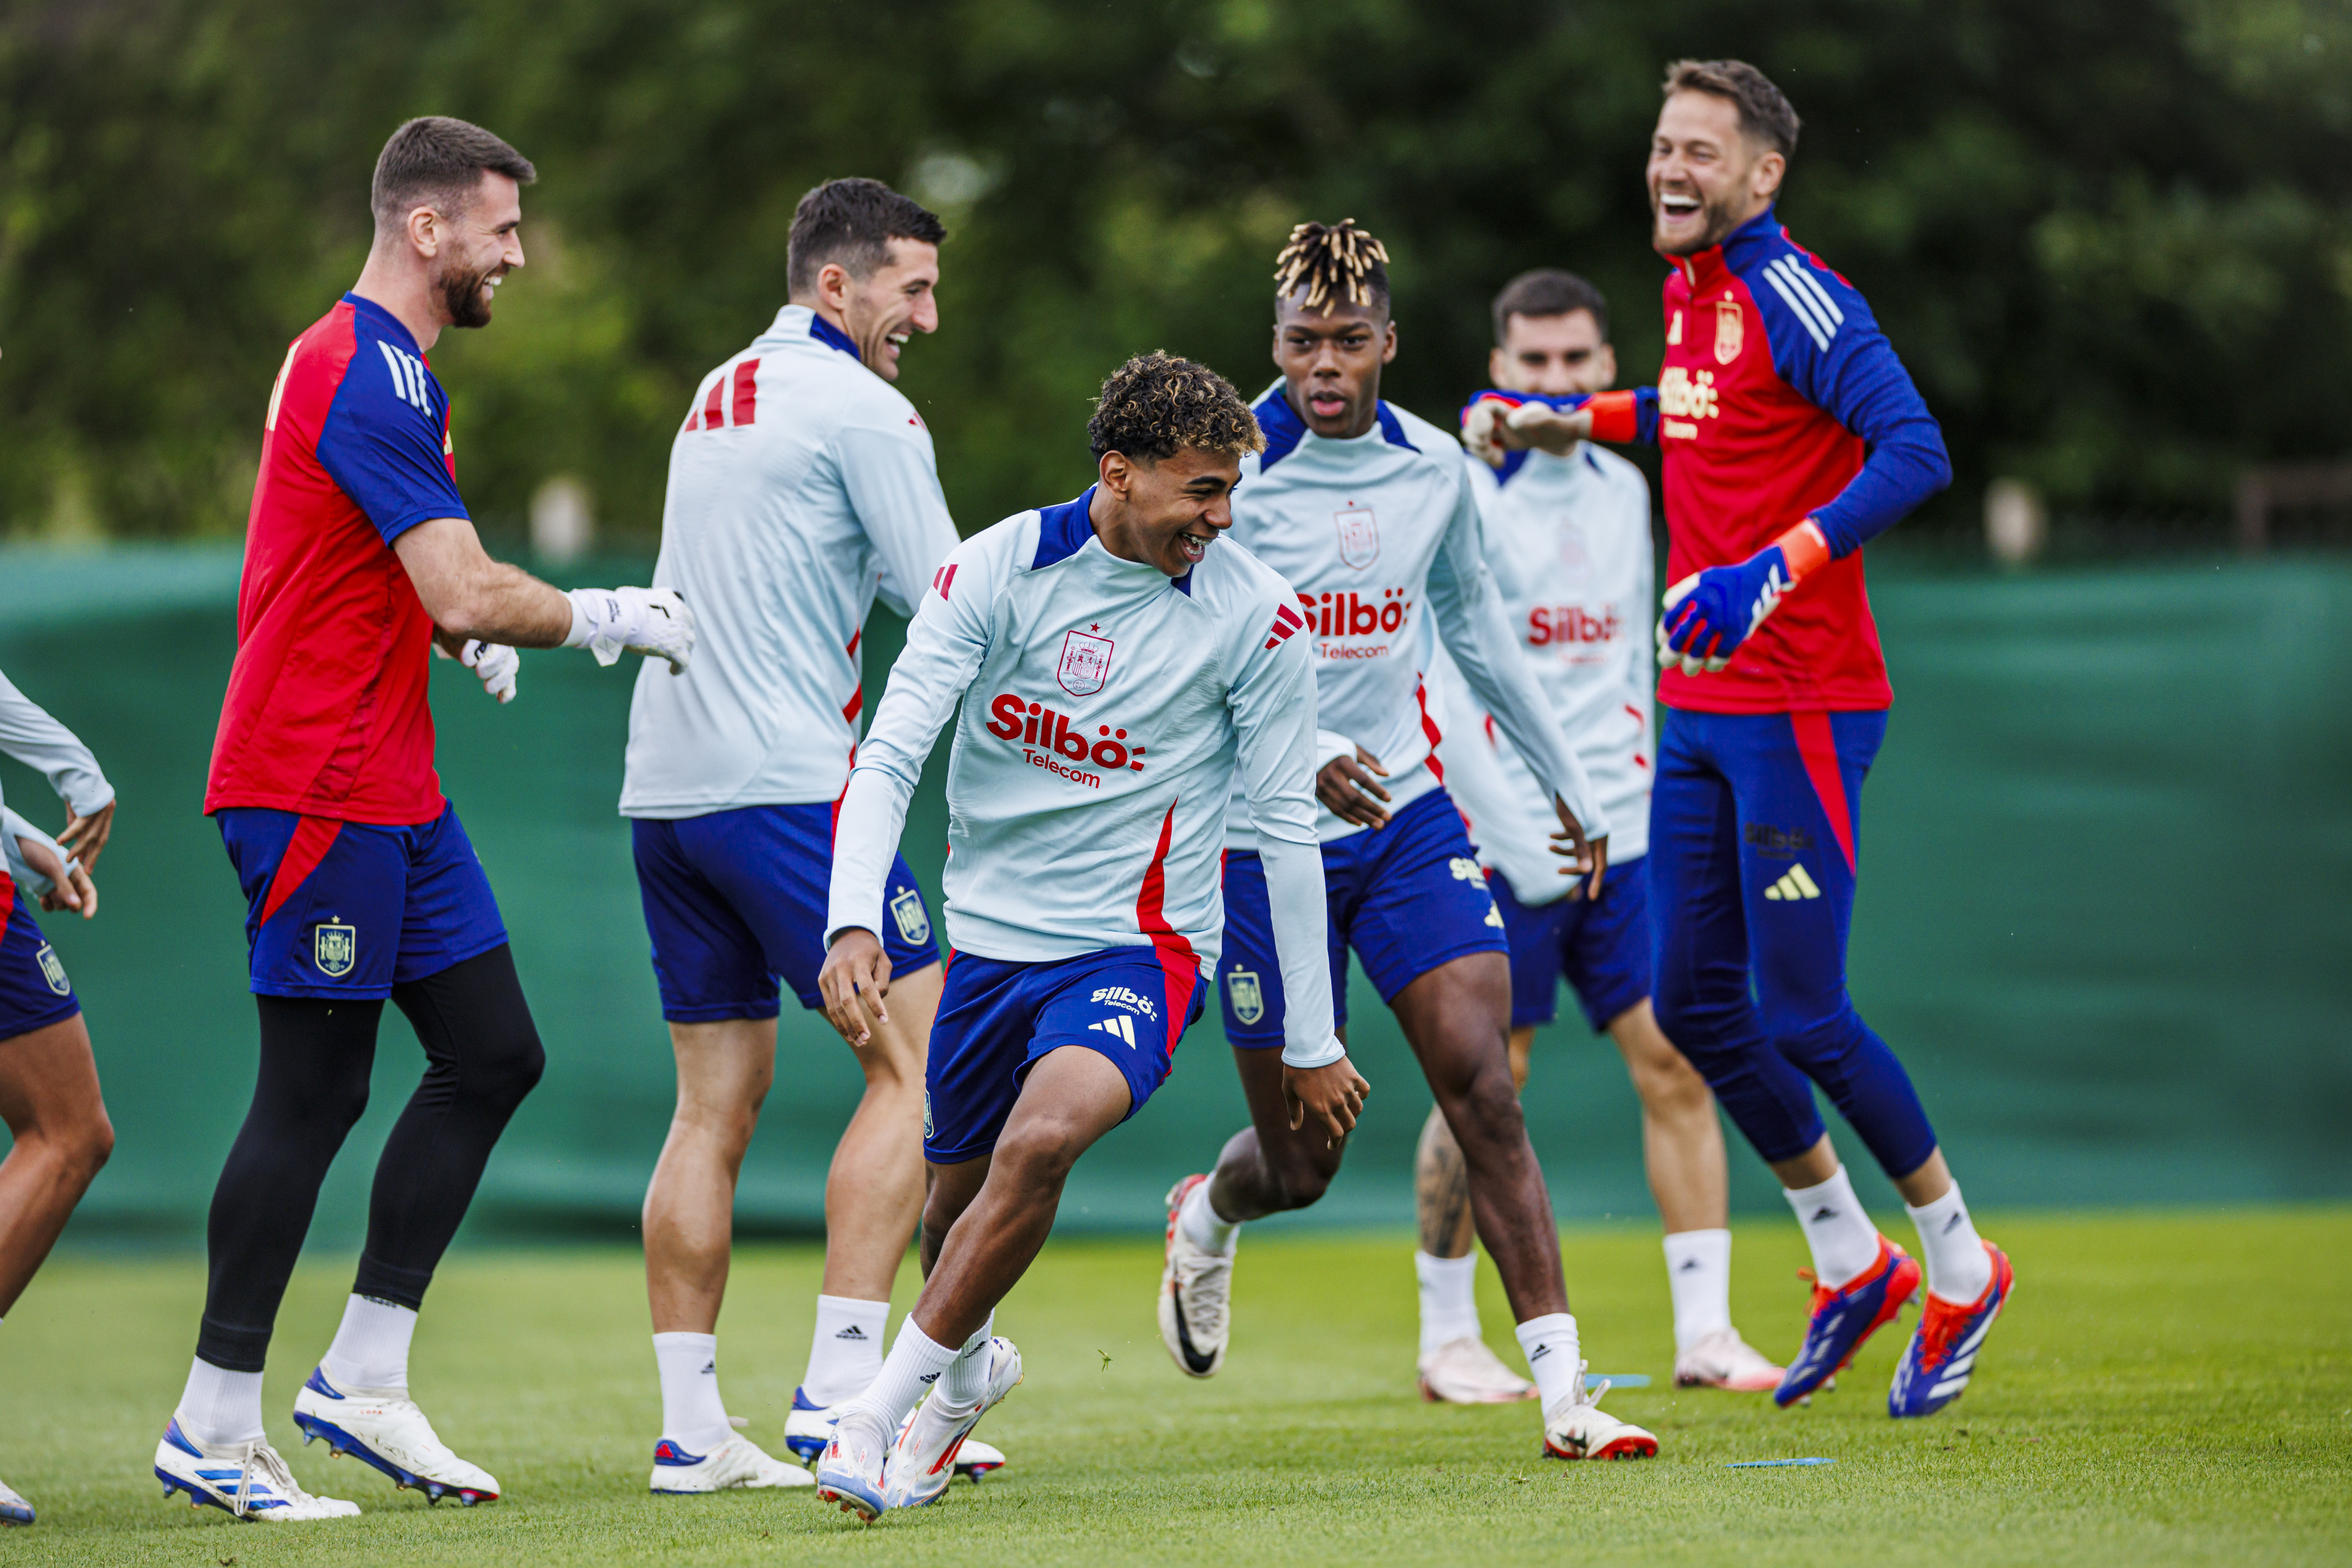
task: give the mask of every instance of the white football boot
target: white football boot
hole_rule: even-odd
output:
[[[785,1446],[803,1465],[815,1466],[831,1438],[837,1417],[837,1406],[820,1406],[808,1399],[803,1390],[796,1389],[785,1432]],[[1003,1452],[975,1438],[968,1438],[959,1450],[953,1467],[956,1474],[976,1482],[983,1476],[1003,1467],[1007,1460]]]
[[[35,1512],[28,1501],[4,1482],[0,1482],[0,1525],[29,1525],[35,1522]]]
[[[705,1454],[697,1456],[667,1437],[656,1444],[649,1490],[661,1495],[703,1494],[730,1489],[813,1488],[815,1478],[803,1467],[773,1458],[745,1436],[732,1436]]]
[[[1423,1401],[1471,1404],[1498,1404],[1537,1399],[1540,1394],[1536,1384],[1510,1371],[1479,1337],[1467,1336],[1451,1341],[1418,1360],[1419,1388]]]
[[[1615,1459],[1652,1458],[1658,1452],[1657,1438],[1651,1433],[1599,1409],[1599,1402],[1612,1385],[1605,1382],[1589,1393],[1583,1383],[1583,1363],[1580,1364],[1571,1396],[1557,1412],[1546,1411],[1544,1457],[1561,1459]]]
[[[1228,1346],[1233,1253],[1218,1254],[1202,1249],[1182,1235],[1177,1218],[1191,1190],[1209,1180],[1206,1174],[1193,1174],[1179,1182],[1166,1196],[1169,1216],[1163,1272],[1157,1310],[1164,1345],[1179,1368],[1191,1377],[1208,1378],[1221,1369]]]
[[[1711,1387],[1747,1392],[1776,1390],[1785,1376],[1785,1370],[1746,1343],[1735,1328],[1727,1326],[1706,1336],[1676,1357],[1673,1377],[1677,1387]]]
[[[988,1382],[982,1398],[967,1412],[950,1416],[944,1409],[935,1383],[902,1427],[888,1461],[884,1501],[887,1508],[921,1507],[935,1501],[944,1493],[954,1475],[953,1459],[980,1419],[1024,1380],[1021,1356],[1011,1341],[996,1335],[989,1342],[992,1360]]]
[[[894,1443],[878,1418],[858,1412],[837,1422],[815,1471],[818,1500],[857,1516],[864,1523],[872,1523],[887,1506],[886,1489],[887,1461]]]
[[[457,1457],[438,1438],[427,1418],[404,1389],[336,1389],[316,1369],[298,1394],[293,1417],[306,1446],[316,1438],[326,1441],[333,1457],[351,1455],[387,1476],[399,1489],[421,1489],[433,1504],[452,1494],[467,1507],[499,1499],[499,1484],[488,1472]]]
[[[278,1522],[302,1521],[357,1516],[362,1511],[354,1502],[309,1494],[295,1481],[282,1456],[265,1441],[215,1446],[198,1443],[183,1433],[174,1417],[156,1450],[153,1468],[167,1499],[184,1489],[193,1507],[209,1504],[243,1520]]]

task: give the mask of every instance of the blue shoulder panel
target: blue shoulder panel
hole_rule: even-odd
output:
[[[1031,563],[1032,571],[1048,567],[1076,553],[1093,534],[1087,510],[1097,487],[1092,487],[1070,502],[1040,509],[1041,524],[1036,553]]]
[[[849,354],[854,358],[862,359],[856,345],[845,333],[834,326],[821,315],[812,314],[811,336],[828,346]]]
[[[1289,404],[1281,386],[1277,385],[1252,408],[1266,444],[1261,458],[1259,470],[1261,474],[1291,453],[1307,432],[1304,422]]]
[[[1416,452],[1420,451],[1406,437],[1402,424],[1392,409],[1383,401],[1377,403],[1377,419],[1385,439],[1391,445]]]
[[[445,446],[449,401],[404,325],[378,304],[354,294],[345,294],[353,308],[354,352],[331,398],[317,440],[315,455],[331,478],[365,513],[386,544],[417,523],[438,518],[469,518],[450,473]]]

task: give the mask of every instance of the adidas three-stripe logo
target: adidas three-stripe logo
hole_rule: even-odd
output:
[[[1817,899],[1822,894],[1800,862],[1792,866],[1787,873],[1766,890],[1764,897],[1771,900],[1790,900]]]
[[[1089,1030],[1106,1033],[1122,1040],[1132,1048],[1137,1044],[1131,1021],[1126,1015],[1115,1015],[1110,1017],[1089,1026]]]
[[[1795,254],[1785,254],[1763,268],[1764,277],[1797,317],[1821,351],[1825,352],[1844,320],[1842,310]]]

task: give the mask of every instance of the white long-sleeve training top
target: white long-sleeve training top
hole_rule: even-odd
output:
[[[1654,658],[1651,631],[1654,565],[1649,488],[1637,467],[1587,442],[1568,457],[1526,452],[1498,472],[1465,452],[1462,456],[1484,520],[1485,554],[1522,648],[1584,765],[1610,822],[1612,866],[1646,853],[1653,778]],[[1565,896],[1572,884],[1548,847],[1559,826],[1548,794],[1513,748],[1501,744],[1486,710],[1441,648],[1428,679],[1432,706],[1445,739],[1440,753],[1449,791],[1470,824],[1482,862],[1502,873],[1522,903],[1542,904]]]
[[[1276,383],[1254,406],[1267,447],[1244,459],[1231,535],[1290,584],[1307,624],[1301,635],[1315,666],[1318,723],[1313,768],[1362,747],[1385,767],[1392,813],[1442,782],[1431,757],[1441,733],[1427,707],[1422,683],[1433,646],[1431,624],[1504,733],[1594,837],[1609,831],[1607,818],[1505,619],[1501,597],[1484,557],[1479,510],[1454,437],[1384,402],[1373,428],[1360,438],[1327,440],[1309,431]],[[1235,808],[1227,827],[1229,847],[1260,849],[1244,814]],[[1318,828],[1323,843],[1362,830],[1318,805]]]
[[[116,796],[89,748],[0,673],[0,752],[42,773],[74,815],[87,816],[107,806]],[[0,798],[0,841],[4,841],[5,862],[14,879],[36,896],[47,891],[47,882],[23,861],[17,843],[19,833],[56,848],[55,840],[13,811]],[[5,924],[6,911],[0,909],[0,924]]]
[[[1221,848],[1229,800],[1237,796],[1265,855],[1274,933],[1289,1006],[1283,1059],[1296,1067],[1320,1066],[1345,1054],[1333,1034],[1322,871],[1311,784],[1317,694],[1289,587],[1248,551],[1220,539],[1184,579],[1108,553],[1088,522],[1092,489],[1073,502],[1013,516],[953,551],[919,605],[844,795],[836,827],[827,931],[882,930],[882,890],[910,795],[949,713],[961,700],[947,779],[950,854],[944,876],[947,931],[954,949],[1001,961],[1044,963],[1131,944],[1213,973],[1222,937]]]
[[[804,306],[786,306],[751,345],[706,377],[673,447],[655,584],[677,590],[696,614],[698,637],[688,672],[676,677],[657,659],[640,671],[632,704],[621,814],[674,819],[742,806],[829,802],[839,796],[856,745],[863,704],[857,643],[876,596],[906,615],[958,538],[939,483],[931,437],[908,400],[863,364],[850,341]]]

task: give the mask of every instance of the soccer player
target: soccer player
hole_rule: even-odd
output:
[[[296,1399],[296,1426],[433,1499],[494,1500],[499,1483],[445,1447],[408,1392],[407,1353],[424,1295],[508,1119],[541,1076],[544,1059],[481,861],[438,786],[426,693],[429,647],[457,653],[501,701],[513,696],[517,647],[584,647],[606,665],[627,650],[659,655],[682,670],[693,647],[693,617],[675,594],[635,588],[562,592],[486,555],[455,486],[446,396],[423,357],[445,329],[487,325],[498,286],[522,261],[519,191],[533,166],[499,137],[461,121],[411,120],[387,142],[373,176],[375,241],[355,288],[290,345],[269,401],[240,592],[238,640],[205,795],[248,902],[247,931],[261,1036],[257,1090],[216,1186],[208,1224],[210,1279],[194,1364],[153,1462],[165,1489],[250,1520],[317,1520],[357,1513],[354,1503],[306,1493],[265,1436],[261,1375],[275,1318],[329,1165],[367,1100],[378,1020],[388,995],[414,1026],[430,1064],[379,1159],[358,1275],[337,1335]]]
[[[1907,1074],[1852,1006],[1843,963],[1855,887],[1861,784],[1884,737],[1891,692],[1864,584],[1861,547],[1950,480],[1940,431],[1858,290],[1786,234],[1772,210],[1801,123],[1784,95],[1746,62],[1681,60],[1669,67],[1646,170],[1656,249],[1668,259],[1665,361],[1656,387],[1601,395],[1574,411],[1530,404],[1494,424],[1498,445],[1563,450],[1580,438],[1654,441],[1662,449],[1672,580],[1658,633],[1666,722],[1651,824],[1658,1020],[1781,1181],[1812,1252],[1815,1286],[1806,1338],[1774,1396],[1784,1405],[1810,1395],[1917,1291],[1921,1265],[1879,1233],[1857,1199],[1814,1103],[1814,1085],[1827,1094],[1900,1192],[1920,1237],[1927,1299],[1889,1389],[1890,1415],[1928,1415],[1959,1394],[2014,1279],[2007,1257],[1979,1237]]]
[[[840,179],[814,187],[799,203],[788,240],[789,302],[756,340],[706,377],[674,442],[656,580],[699,608],[695,669],[678,680],[646,667],[635,687],[621,811],[631,818],[643,904],[678,1073],[677,1108],[644,1207],[648,1282],[665,1416],[650,1484],[657,1493],[811,1484],[807,1470],[772,1458],[731,1429],[717,1384],[715,1329],[727,1280],[735,1182],[773,1076],[781,973],[805,1007],[818,1008],[835,805],[855,756],[863,697],[856,650],[876,594],[907,615],[958,540],[938,481],[930,434],[895,382],[903,344],[938,326],[939,218],[872,179]],[[884,940],[896,974],[891,1016],[856,1052],[866,1090],[836,1149],[826,1189],[827,1255],[812,1347],[784,1440],[810,1458],[830,1437],[832,1407],[866,1387],[881,1366],[890,1289],[922,1207],[921,1091],[925,1046],[940,984],[929,910],[905,861],[886,866]],[[964,1466],[1002,1458],[968,1445]]]
[[[1677,1384],[1756,1390],[1776,1387],[1783,1372],[1742,1342],[1729,1316],[1727,1172],[1722,1133],[1707,1086],[1657,1027],[1652,1006],[1647,868],[1653,664],[1646,630],[1654,570],[1649,486],[1633,464],[1583,442],[1564,456],[1519,450],[1498,470],[1464,453],[1484,521],[1486,557],[1528,660],[1574,743],[1612,825],[1610,875],[1597,897],[1571,900],[1545,840],[1555,824],[1549,796],[1439,649],[1429,682],[1450,793],[1466,818],[1511,947],[1511,1072],[1523,1088],[1536,1027],[1553,1022],[1560,979],[1570,981],[1594,1034],[1607,1033],[1620,1049],[1642,1103],[1645,1166],[1661,1216],[1675,1325]],[[1429,1399],[1491,1403],[1536,1392],[1496,1358],[1479,1333],[1468,1186],[1460,1152],[1443,1117],[1432,1110],[1416,1157],[1423,1392]],[[1605,300],[1588,280],[1560,270],[1534,270],[1513,279],[1493,300],[1492,384],[1509,395],[1569,397],[1601,391],[1616,379]],[[1474,403],[1472,419],[1495,417],[1506,402]]]
[[[13,1309],[113,1146],[113,1132],[102,1101],[89,1034],[66,971],[37,923],[33,906],[94,918],[98,900],[90,872],[110,835],[117,796],[87,746],[0,675],[0,751],[43,773],[68,808],[66,830],[54,839],[0,802],[0,1111],[14,1142],[0,1167],[0,1315]],[[0,1482],[0,1525],[29,1525],[36,1521],[31,1504]]]
[[[1542,1403],[1546,1454],[1564,1458],[1648,1457],[1655,1437],[1600,1411],[1583,1385],[1577,1326],[1569,1310],[1551,1205],[1524,1125],[1507,1051],[1512,993],[1505,927],[1443,781],[1423,682],[1433,620],[1467,680],[1545,788],[1575,875],[1601,891],[1608,827],[1582,767],[1512,635],[1482,549],[1478,506],[1454,438],[1379,399],[1380,368],[1397,353],[1382,247],[1351,222],[1298,225],[1277,261],[1274,360],[1283,374],[1254,408],[1267,445],[1244,465],[1234,535],[1292,584],[1315,671],[1318,723],[1313,755],[1327,915],[1328,986],[1343,1024],[1349,947],[1398,1018],[1463,1153],[1477,1230],[1496,1260]],[[1338,1170],[1345,1142],[1289,1115],[1276,1056],[1300,997],[1269,946],[1268,901],[1276,879],[1261,837],[1237,811],[1229,824],[1224,883],[1228,931],[1220,971],[1225,1023],[1253,1120],[1224,1146],[1213,1175],[1190,1175],[1172,1188],[1160,1314],[1164,1343],[1188,1376],[1213,1376],[1227,1352],[1232,1262],[1241,1223],[1317,1202]]]
[[[934,1178],[923,1217],[928,1280],[874,1384],[846,1405],[818,1468],[819,1496],[865,1518],[939,1497],[960,1443],[1022,1375],[1018,1351],[992,1331],[993,1310],[1045,1241],[1068,1170],[1087,1148],[1139,1109],[1168,1074],[1175,1044],[1199,1011],[1220,939],[1219,850],[1234,790],[1265,846],[1276,954],[1299,994],[1281,1055],[1286,1115],[1336,1140],[1352,1126],[1366,1089],[1332,1032],[1320,943],[1321,878],[1309,785],[1316,696],[1288,585],[1247,551],[1223,542],[1242,458],[1262,446],[1257,426],[1232,386],[1200,365],[1156,353],[1135,357],[1106,381],[1089,430],[1099,481],[1075,500],[1008,518],[958,547],[923,600],[842,801],[822,984],[829,1017],[855,1046],[888,1020],[893,965],[884,941],[885,883],[910,793],[949,712],[962,700],[946,786],[950,820],[946,913],[952,951],[927,1067],[924,1148]]]

